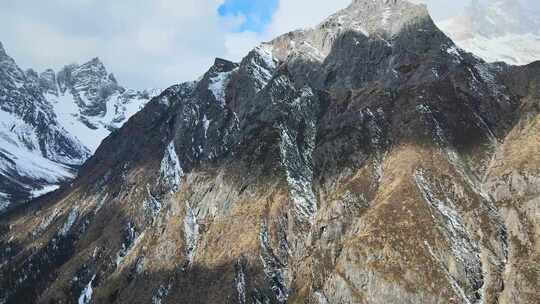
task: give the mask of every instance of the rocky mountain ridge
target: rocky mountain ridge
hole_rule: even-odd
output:
[[[460,49],[437,28],[423,7],[402,0],[358,0],[314,29],[292,32],[255,48],[239,64],[219,59],[200,80],[170,87],[152,100],[117,131],[106,138],[72,183],[0,218],[0,284],[6,292],[0,298],[3,303],[35,302],[128,303],[538,303],[540,166],[539,63],[520,67],[488,63]],[[387,12],[401,18],[384,22]]]
[[[51,106],[41,92],[33,73],[25,73],[18,67],[13,59],[7,55],[0,43],[0,114],[2,118],[0,124],[0,141],[1,169],[0,192],[2,196],[0,205],[2,210],[8,207],[11,201],[19,201],[28,199],[32,194],[32,189],[44,189],[52,184],[57,184],[72,176],[74,170],[70,167],[79,165],[90,156],[90,151],[83,146],[78,140],[67,132],[58,122]]]
[[[95,58],[82,65],[73,64],[66,66],[56,74],[52,69],[48,69],[39,75],[39,82],[46,97],[53,106],[62,124],[93,152],[103,139],[111,132],[119,128],[134,114],[143,107],[148,100],[159,93],[159,89],[137,91],[120,86],[112,73],[108,73],[104,65],[99,58]]]
[[[77,169],[91,154],[108,134],[119,127],[151,98],[155,91],[138,92],[122,88],[116,81],[112,74],[108,74],[103,64],[96,58],[80,66],[74,64],[67,66],[57,74],[53,70],[49,69],[40,74],[33,70],[22,71],[0,43],[0,117],[1,150],[0,210],[4,210],[12,203],[19,203],[57,188],[59,184],[74,178]]]

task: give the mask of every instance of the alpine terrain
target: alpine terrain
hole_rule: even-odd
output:
[[[438,24],[460,47],[481,57],[488,62],[503,61],[512,64],[527,64],[540,59],[540,16],[538,12],[526,7],[518,0],[495,0],[483,1],[473,0],[462,15],[443,21]]]
[[[22,71],[0,43],[0,213],[13,204],[21,203],[55,189],[62,183],[74,178],[77,169],[91,154],[110,132],[122,126],[124,122],[147,102],[155,92],[127,90],[119,85],[113,75],[108,73],[102,62],[97,58],[80,66],[75,64],[67,66],[57,73],[50,69],[39,74],[33,70]]]
[[[526,66],[487,63],[457,47],[432,21],[425,6],[402,0],[356,0],[312,29],[293,31],[255,48],[237,64],[219,58],[200,80],[169,87],[102,142],[94,155],[82,167],[77,178],[56,191],[5,213],[0,219],[0,303],[506,303],[540,303],[540,61]]]

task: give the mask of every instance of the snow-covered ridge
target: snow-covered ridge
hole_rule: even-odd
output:
[[[109,74],[104,65],[97,57],[81,65],[74,64],[66,66],[56,75],[52,69],[48,69],[40,75],[40,86],[46,98],[53,107],[61,125],[81,141],[91,152],[95,151],[103,139],[112,131],[121,127],[128,119],[142,108],[152,98],[158,95],[161,91],[156,89],[140,91],[125,88],[119,85],[113,74]]]
[[[455,41],[458,46],[480,57],[489,62],[502,61],[512,64],[523,65],[540,59],[540,18],[537,12],[532,11],[528,8],[522,6],[518,0],[497,0],[484,3],[473,1],[461,15],[439,22],[438,26],[451,38]]]
[[[159,94],[159,90],[137,91],[121,87],[114,76],[108,73],[102,62],[97,57],[82,65],[70,64],[57,73],[50,68],[41,73],[31,69],[24,71],[18,67],[14,59],[10,57],[0,43],[0,191],[2,195],[0,199],[2,209],[6,208],[13,202],[22,202],[44,194],[57,188],[59,184],[73,178],[76,174],[76,167],[82,164],[109,134],[120,127],[153,97]]]
[[[175,150],[174,141],[171,141],[167,147],[165,151],[164,156],[161,163],[160,170],[160,179],[170,191],[175,192],[179,189],[181,179],[184,175],[180,162]]]

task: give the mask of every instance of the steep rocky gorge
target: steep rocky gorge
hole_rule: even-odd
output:
[[[314,29],[292,32],[254,49],[239,64],[219,59],[199,81],[171,86],[119,129],[107,137],[71,184],[0,217],[0,303],[392,303],[538,303],[539,288],[540,96],[539,63],[519,67],[486,63],[456,47],[434,24],[425,7],[400,0],[355,0],[349,7],[333,15]]]

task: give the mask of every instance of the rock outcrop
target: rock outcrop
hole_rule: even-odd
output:
[[[290,33],[255,48],[238,64],[219,59],[199,81],[172,86],[151,101],[124,126],[106,138],[72,184],[0,218],[0,285],[4,291],[0,302],[173,303],[538,303],[538,223],[539,171],[537,130],[539,97],[536,64],[523,67],[488,64],[456,47],[434,24],[424,7],[401,0],[359,0],[313,29]]]

